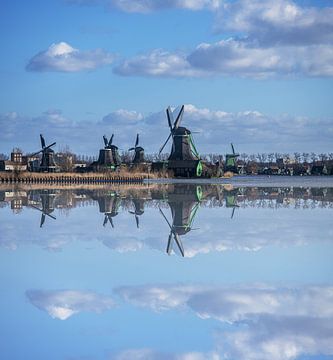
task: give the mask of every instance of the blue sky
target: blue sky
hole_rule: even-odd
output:
[[[187,103],[183,124],[200,133],[195,136],[199,151],[225,153],[231,141],[235,143],[238,151],[253,153],[261,151],[269,152],[302,151],[330,152],[333,136],[333,7],[331,1],[307,1],[269,0],[265,1],[173,0],[164,1],[100,0],[7,1],[2,2],[0,29],[2,56],[0,60],[1,83],[0,116],[0,152],[8,153],[14,146],[20,145],[24,151],[38,150],[39,142],[38,135],[41,131],[49,141],[56,141],[59,149],[67,144],[78,153],[97,154],[103,134],[115,133],[115,140],[120,148],[127,149],[134,141],[137,131],[141,134],[142,145],[151,153],[158,150],[168,131],[164,110],[169,105],[175,107]]]

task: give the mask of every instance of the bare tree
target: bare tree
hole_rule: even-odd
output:
[[[302,161],[307,163],[309,159],[309,153],[303,152],[302,155],[303,159],[304,160]]]
[[[300,163],[301,158],[301,154],[298,152],[294,152],[294,158],[296,163]]]

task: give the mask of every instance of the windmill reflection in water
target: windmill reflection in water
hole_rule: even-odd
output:
[[[184,248],[180,237],[195,229],[192,228],[193,223],[202,197],[202,190],[200,186],[195,186],[195,190],[192,186],[186,186],[182,187],[176,188],[174,192],[168,194],[168,198],[167,201],[171,210],[172,221],[170,222],[160,207],[159,210],[167,223],[170,229],[166,251],[170,255],[173,249],[173,242],[175,242],[182,257],[185,256]]]
[[[46,216],[50,217],[54,220],[56,220],[56,217],[50,214],[55,210],[55,199],[57,194],[51,190],[44,190],[43,192],[38,194],[39,198],[39,202],[41,203],[41,208],[38,207],[32,204],[30,206],[35,209],[41,212],[40,228],[43,228],[42,227],[45,222]]]

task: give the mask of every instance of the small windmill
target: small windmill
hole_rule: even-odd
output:
[[[134,147],[132,147],[127,151],[134,151],[134,157],[132,161],[135,164],[142,163],[145,161],[144,158],[144,149],[140,146],[138,146],[139,142],[139,134],[137,134],[137,135]]]
[[[45,191],[40,194],[41,203],[42,207],[40,208],[34,205],[31,205],[31,207],[41,212],[40,229],[43,225],[47,216],[55,220],[56,220],[56,217],[50,214],[54,211],[55,207],[54,204],[55,196],[57,195],[47,192],[49,191]]]
[[[121,164],[121,160],[118,151],[118,147],[112,144],[114,136],[114,134],[113,133],[109,140],[107,138],[104,134],[103,138],[105,147],[99,151],[99,157],[97,163],[100,166],[105,167],[114,168],[120,165]]]
[[[232,153],[230,154],[226,154],[226,160],[225,167],[225,171],[230,171],[234,173],[238,173],[237,164],[237,159],[240,155],[237,153],[235,153],[234,147],[232,143],[231,142]]]
[[[174,120],[170,106],[166,109],[168,123],[170,130],[169,136],[160,149],[159,154],[161,154],[171,137],[172,139],[172,146],[168,161],[168,168],[173,170],[176,176],[201,176],[202,170],[202,165],[200,160],[200,156],[194,144],[191,131],[185,127],[181,127],[180,125],[184,112],[185,107],[183,104],[175,120]]]
[[[129,213],[134,215],[135,217],[136,225],[138,229],[139,227],[139,216],[141,216],[144,212],[144,204],[145,200],[143,199],[133,199],[134,209],[134,211],[131,211],[130,209]]]
[[[57,166],[54,159],[54,150],[50,149],[57,143],[55,142],[46,146],[45,140],[42,134],[40,134],[41,148],[41,150],[31,155],[33,157],[40,153],[42,153],[41,163],[40,163],[39,167],[39,171],[46,172],[54,172],[57,170]]]

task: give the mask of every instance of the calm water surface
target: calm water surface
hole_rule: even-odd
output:
[[[54,189],[22,188],[0,188],[0,320],[0,359],[22,359],[199,360],[282,360],[286,359],[313,360],[333,359],[333,188],[289,187],[235,187],[216,185],[152,185],[147,186]]]

